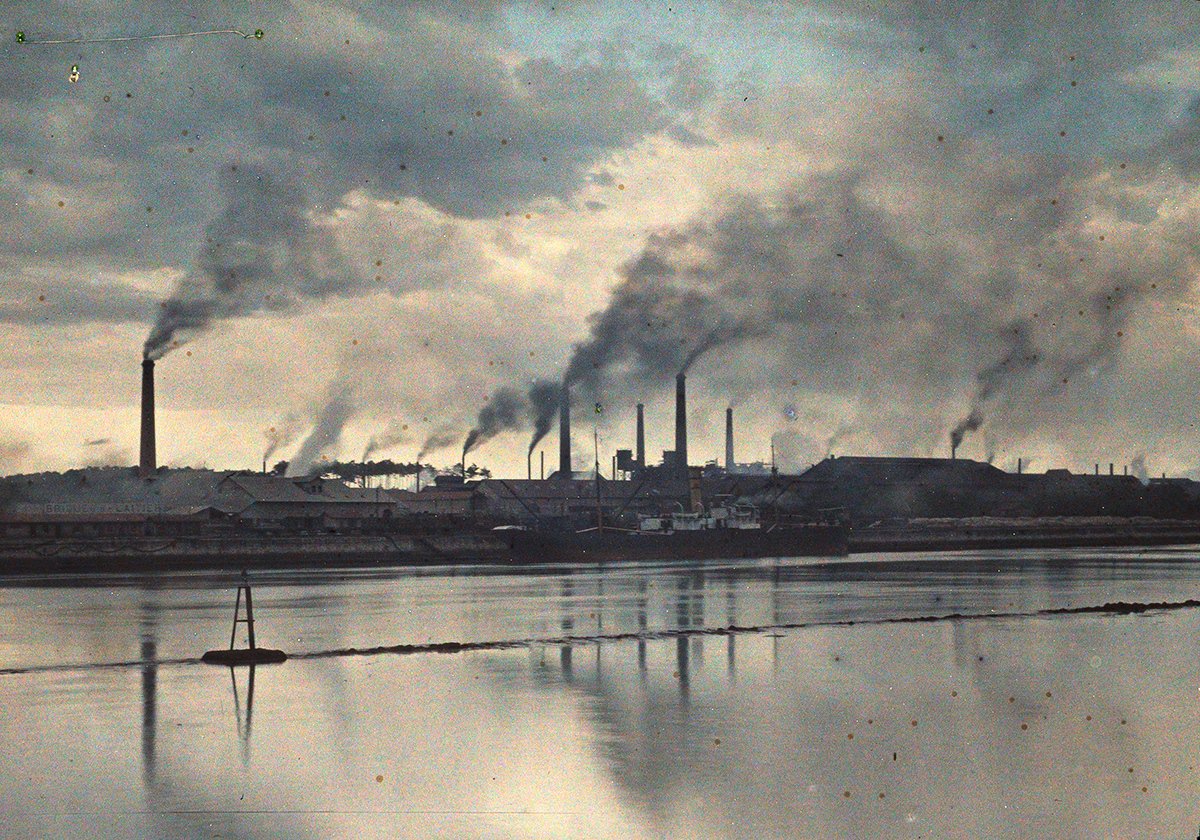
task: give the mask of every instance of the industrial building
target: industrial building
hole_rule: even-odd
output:
[[[644,405],[638,403],[633,447],[617,450],[611,479],[573,470],[569,388],[562,388],[559,410],[559,468],[548,480],[490,479],[468,482],[460,475],[443,475],[419,492],[352,486],[341,480],[317,476],[294,478],[265,473],[162,468],[157,465],[154,414],[154,362],[143,361],[140,460],[135,469],[103,468],[0,478],[0,535],[12,539],[106,538],[234,533],[283,534],[376,533],[489,527],[505,523],[556,529],[635,525],[639,516],[695,509],[699,503],[731,502],[756,506],[766,517],[824,520],[834,516],[860,527],[918,519],[990,517],[1156,517],[1200,520],[1200,484],[1186,479],[1156,479],[1144,482],[1096,463],[1093,475],[1058,469],[1039,474],[1005,472],[989,464],[958,458],[829,457],[798,475],[779,475],[764,465],[739,465],[735,459],[733,408],[726,409],[724,458],[700,468],[690,466],[685,375],[675,379],[674,449],[663,452],[661,464],[647,464]]]

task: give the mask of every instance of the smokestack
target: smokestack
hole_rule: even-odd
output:
[[[956,455],[957,443],[951,443],[951,460],[956,460]]]
[[[645,457],[644,418],[644,405],[638,402],[637,407],[636,436],[636,461],[639,468],[644,468],[646,464]]]
[[[141,430],[139,476],[143,478],[152,477],[156,471],[156,444],[154,406],[154,360],[144,359],[142,364]]]
[[[679,373],[676,378],[676,404],[675,443],[676,461],[683,477],[687,477],[688,456],[687,445],[686,396],[686,382],[684,373]]]
[[[1110,462],[1109,467],[1109,475],[1112,476],[1114,475],[1114,466],[1113,462]]]
[[[1022,466],[1023,466],[1021,458],[1018,458],[1017,469],[1017,473],[1019,476],[1022,472]]]
[[[727,473],[732,473],[735,467],[734,454],[733,408],[728,406],[726,414],[726,432],[725,455],[725,468]]]
[[[560,417],[560,460],[559,477],[565,479],[571,478],[572,468],[570,430],[570,395],[569,388],[564,384],[561,392],[559,413]]]

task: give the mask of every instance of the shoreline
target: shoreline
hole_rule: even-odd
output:
[[[0,541],[0,579],[16,575],[110,573],[158,571],[231,571],[294,568],[314,569],[381,568],[470,565],[521,567],[587,565],[549,556],[540,562],[514,560],[508,540],[488,532],[427,534],[198,537]],[[1200,544],[1200,523],[1183,521],[1112,521],[1082,524],[1068,521],[994,524],[980,520],[946,520],[926,525],[852,529],[849,535],[849,554],[1011,549],[1161,546]]]

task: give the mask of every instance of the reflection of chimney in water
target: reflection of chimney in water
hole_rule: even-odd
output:
[[[638,645],[638,663],[639,669],[643,674],[646,670],[646,642],[644,635],[647,629],[647,582],[644,578],[639,581],[638,588],[637,611],[639,636]]]
[[[680,699],[681,705],[687,705],[690,691],[690,655],[689,640],[686,635],[681,635],[676,638],[677,672],[679,681]],[[686,578],[681,576],[678,580],[678,599],[676,603],[676,623],[679,630],[686,630],[690,628],[689,592]]]
[[[565,578],[562,582],[562,617],[561,624],[563,636],[570,636],[574,626],[573,618],[571,614],[571,599],[573,595],[573,583]],[[570,681],[572,676],[572,645],[564,644],[560,649],[560,664],[564,680]]]
[[[143,478],[151,477],[156,472],[156,452],[154,378],[154,361],[146,358],[142,363],[141,428],[139,476]]]
[[[142,743],[144,783],[148,793],[154,788],[156,781],[157,690],[157,653],[155,617],[152,613],[152,608],[143,606],[143,610],[141,647],[142,673]]]

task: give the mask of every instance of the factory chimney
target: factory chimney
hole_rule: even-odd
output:
[[[675,430],[675,458],[682,478],[687,478],[688,455],[687,446],[686,391],[686,382],[684,373],[679,373],[676,378],[676,407]]]
[[[728,406],[726,414],[726,431],[725,454],[725,468],[727,473],[732,473],[735,468],[734,453],[733,420],[733,408]]]
[[[951,447],[951,460],[956,460],[956,455],[957,443],[952,442]]]
[[[155,474],[157,466],[156,461],[156,444],[154,406],[154,360],[144,359],[142,363],[141,430],[139,473],[140,478],[150,478]]]
[[[559,478],[570,479],[572,475],[571,441],[570,436],[570,395],[569,388],[564,384],[561,391],[559,416],[560,420],[559,442],[560,446],[560,459]]]
[[[637,407],[636,434],[636,461],[638,468],[644,468],[646,464],[645,459],[644,416],[644,404],[638,402]]]

